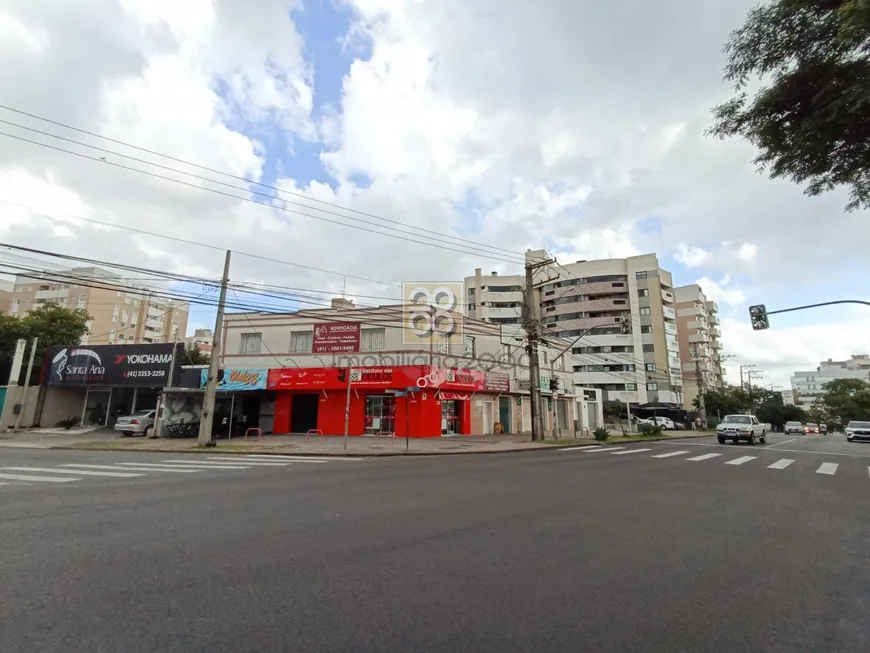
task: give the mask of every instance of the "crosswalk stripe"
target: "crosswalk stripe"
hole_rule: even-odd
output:
[[[272,455],[266,455],[253,454],[242,457],[247,459],[273,461],[278,460],[290,462],[299,462],[321,464],[329,462],[344,461],[359,461],[362,459],[356,458],[333,457],[327,458],[321,458],[298,456]]]
[[[74,464],[63,464],[61,467],[95,469],[114,470],[125,469],[131,471],[138,471],[147,472],[152,471],[156,472],[179,473],[194,473],[201,470],[195,469],[173,468],[165,469],[161,468],[131,467],[131,466],[120,468],[116,466],[108,465]]]
[[[209,461],[213,461],[222,464],[242,464],[253,466],[264,466],[283,467],[291,465],[291,462],[269,462],[257,460],[253,461],[249,460],[243,461],[237,459],[231,460],[223,460],[219,458],[209,458]]]
[[[836,473],[839,464],[826,462],[821,465],[816,472],[820,474],[833,475]]]
[[[10,480],[40,482],[61,483],[66,482],[79,481],[79,478],[57,477],[34,476],[30,475],[10,474],[6,474],[0,473],[0,478]]]
[[[200,471],[204,470],[223,469],[231,469],[236,470],[249,469],[249,467],[243,466],[215,465],[204,465],[201,463],[192,463],[183,465],[174,464],[152,463],[137,463],[123,462],[117,464],[126,466],[135,467],[162,468],[179,469],[188,468]]]
[[[748,462],[757,459],[753,456],[744,456],[727,462],[724,464],[735,465],[741,465]]]
[[[652,449],[628,449],[630,450],[616,452],[612,452],[612,455],[625,455],[635,453],[645,452],[652,451]]]
[[[654,458],[667,458],[675,456],[682,455],[689,453],[691,453],[688,451],[674,451],[676,452],[671,452],[664,454],[656,455],[652,457]]]
[[[782,459],[768,466],[771,469],[782,470],[786,468],[795,461],[792,459]]]
[[[596,447],[583,447],[582,450],[588,453],[591,452],[601,452],[614,451],[624,449],[626,448],[621,446],[617,446],[615,447],[602,447],[604,448]]]
[[[118,477],[119,478],[131,478],[141,476],[143,474],[124,472],[102,472],[94,471],[72,470],[53,468],[21,467],[3,467],[2,470],[25,472],[55,473],[58,474],[73,474],[91,476]]]
[[[723,454],[715,453],[706,454],[686,459],[689,461],[702,461],[710,459],[716,457],[720,456]]]

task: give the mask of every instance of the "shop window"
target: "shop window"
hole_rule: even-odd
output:
[[[365,413],[365,425],[366,433],[372,434],[377,433],[395,433],[395,413],[396,405],[394,396],[370,396],[366,396]]]
[[[311,353],[313,344],[313,332],[298,332],[291,334],[290,353]]]
[[[240,353],[243,354],[255,355],[261,352],[262,337],[260,333],[246,333],[241,335],[241,348]]]
[[[360,346],[360,351],[382,351],[385,347],[385,328],[377,328],[375,329],[364,329],[361,331]]]

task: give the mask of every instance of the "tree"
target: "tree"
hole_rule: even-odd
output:
[[[185,348],[186,360],[185,364],[192,365],[204,365],[209,364],[210,356],[200,350],[197,344]]]
[[[870,383],[861,379],[837,379],[826,383],[823,387],[824,393],[819,401],[826,417],[826,420],[836,427],[840,427],[852,420],[870,420]]]
[[[732,33],[724,49],[728,59],[724,78],[734,83],[735,97],[713,109],[715,121],[707,133],[721,138],[741,136],[761,151],[754,161],[760,170],[767,170],[772,178],[787,178],[799,184],[806,184],[805,193],[813,197],[843,185],[850,189],[850,200],[845,209],[870,208],[870,122],[867,118],[870,99],[870,0],[776,0],[751,10],[743,26]],[[758,89],[751,98],[746,89],[753,79],[769,80],[769,84]]]
[[[6,376],[14,355],[16,342],[20,337],[30,341],[34,338],[38,338],[38,345],[35,358],[35,363],[31,382],[38,378],[41,362],[48,347],[63,345],[77,346],[88,331],[88,322],[91,318],[86,311],[79,309],[67,309],[53,303],[47,303],[32,310],[22,317],[0,315],[0,367],[4,368]],[[23,369],[21,381],[27,370]]]

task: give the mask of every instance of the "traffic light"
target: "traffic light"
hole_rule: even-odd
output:
[[[560,388],[560,381],[559,377],[554,376],[550,381],[550,388],[552,393],[556,393]]]
[[[764,330],[770,327],[768,314],[767,313],[766,306],[762,304],[763,305],[758,305],[750,306],[749,309],[750,319],[754,330]]]

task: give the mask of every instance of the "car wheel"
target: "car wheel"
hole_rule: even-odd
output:
[[[756,442],[756,440],[754,434],[753,434],[748,437],[748,444],[754,446]]]
[[[766,444],[766,436],[762,435],[759,441],[760,441],[761,444]]]
[[[720,437],[717,438],[719,444],[725,444],[725,438],[720,436]]]
[[[847,437],[847,442],[853,442],[853,438],[849,437]]]
[[[142,435],[147,438],[150,434],[152,430],[152,426],[146,426],[144,430],[143,431]]]

